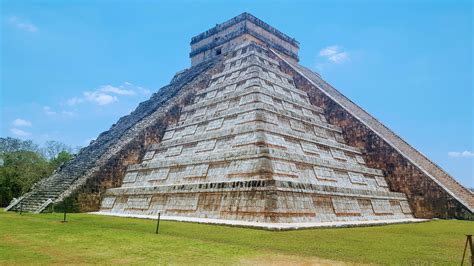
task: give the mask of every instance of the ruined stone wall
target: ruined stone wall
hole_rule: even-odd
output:
[[[354,146],[360,148],[363,152],[368,166],[374,168],[383,169],[385,175],[391,191],[401,192],[406,194],[414,214],[418,218],[453,218],[474,220],[474,215],[466,208],[449,194],[439,185],[430,178],[398,152],[390,145],[347,111],[314,86],[304,77],[297,73],[284,63],[282,67],[286,73],[293,75],[297,87],[307,92],[310,98],[311,103],[319,107],[323,108],[326,117],[330,123],[341,127],[344,138],[348,145]]]

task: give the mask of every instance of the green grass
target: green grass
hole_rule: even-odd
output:
[[[67,223],[61,223],[62,214],[29,214],[5,213],[0,208],[0,264],[62,264],[66,263],[105,264],[157,264],[224,264],[272,262],[271,258],[277,257],[290,263],[310,263],[319,258],[341,261],[360,263],[391,264],[445,264],[454,265],[460,263],[466,234],[474,232],[474,223],[465,221],[434,221],[416,224],[405,224],[385,226],[335,229],[320,229],[277,232],[221,226],[165,221],[161,222],[159,235],[154,234],[156,222],[151,220],[110,217],[85,214],[69,214]]]

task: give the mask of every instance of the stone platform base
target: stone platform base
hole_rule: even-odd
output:
[[[156,216],[160,211],[163,216],[169,216],[254,222],[259,223],[286,223],[290,224],[303,223],[338,222],[377,221],[413,218],[405,194],[387,191],[360,189],[288,181],[259,179],[228,182],[209,182],[141,187],[125,187],[109,189],[102,201],[101,212],[114,213],[128,215],[147,215]]]
[[[174,216],[160,216],[161,220],[167,220],[185,222],[203,223],[208,224],[224,225],[259,229],[275,231],[294,230],[300,229],[323,228],[334,228],[357,227],[376,226],[393,224],[414,223],[430,221],[427,219],[417,219],[413,218],[407,219],[402,219],[362,221],[338,222],[317,222],[295,223],[275,223],[253,222],[234,220],[217,219]],[[123,217],[157,220],[157,216],[153,215],[148,215],[128,214],[99,211],[100,212],[92,212],[89,214]]]

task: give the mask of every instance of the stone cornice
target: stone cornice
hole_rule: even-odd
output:
[[[230,27],[242,21],[247,20],[273,34],[279,38],[299,48],[299,42],[278,30],[247,12],[245,12],[223,23],[219,24],[212,28],[196,36],[192,37],[190,44],[194,44],[198,42]]]
[[[189,56],[192,57],[205,51],[210,50],[214,48],[240,36],[244,34],[248,34],[258,39],[267,44],[271,48],[277,50],[285,55],[295,59],[295,60],[299,61],[299,58],[297,54],[269,40],[262,35],[245,26],[237,31],[230,33],[223,37],[206,45],[200,47],[190,52]]]

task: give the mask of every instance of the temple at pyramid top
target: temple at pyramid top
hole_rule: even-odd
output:
[[[233,48],[245,42],[252,41],[264,46],[277,50],[289,60],[298,62],[298,57],[299,43],[294,39],[283,33],[252,15],[245,12],[223,23],[219,24],[212,28],[196,36],[191,39],[191,50],[190,54],[191,62],[193,66],[211,58],[225,54]]]

